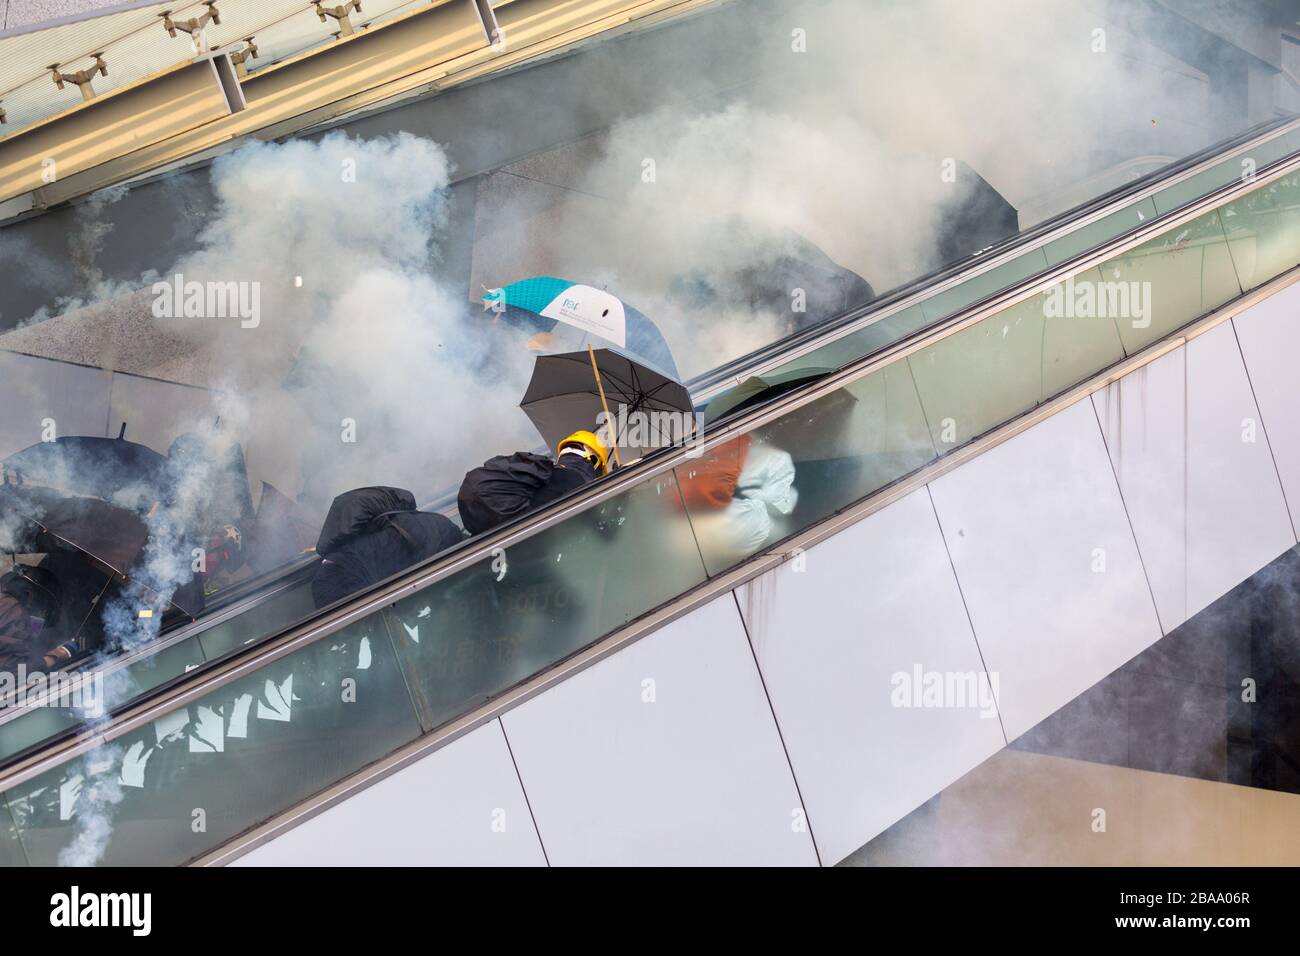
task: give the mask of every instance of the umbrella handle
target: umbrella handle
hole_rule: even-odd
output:
[[[588,342],[587,349],[593,370],[606,420],[610,424],[612,441],[612,451],[616,466],[621,467],[621,462],[618,449],[615,420],[611,418],[602,382],[599,373],[592,345]]]

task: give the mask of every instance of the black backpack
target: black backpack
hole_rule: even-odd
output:
[[[380,581],[459,542],[463,536],[460,530],[444,515],[416,511],[414,496],[407,490],[378,486],[352,490],[336,497],[330,508],[318,539],[317,550],[323,560],[313,581],[312,589],[316,607],[322,607]]]
[[[548,484],[556,465],[549,457],[526,452],[518,452],[508,456],[496,456],[466,474],[458,493],[458,508],[463,525],[470,534],[478,534],[514,518],[531,509],[538,492]]]

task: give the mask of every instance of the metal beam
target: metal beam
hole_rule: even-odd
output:
[[[87,101],[63,113],[0,140],[0,200],[27,192],[58,188],[58,184],[121,156],[194,131],[231,114],[231,106],[211,57],[173,69],[146,84],[122,88]]]
[[[275,139],[417,91],[446,89],[630,22],[715,4],[718,0],[516,0],[495,13],[485,0],[449,0],[443,3],[340,38],[337,42],[238,77],[248,107],[237,114],[211,115],[182,129],[167,127],[139,141],[113,139],[113,147],[84,154],[85,142],[94,139],[102,114],[71,110],[11,136],[16,144],[41,129],[54,129],[39,144],[46,154],[57,146],[64,158],[57,181],[45,182],[23,165],[24,177],[0,178],[0,204],[34,191],[33,203],[16,202],[11,208],[47,208],[241,138]],[[134,102],[168,74],[161,74],[111,94]]]

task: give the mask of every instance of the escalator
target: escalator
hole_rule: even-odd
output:
[[[0,859],[7,863],[179,864],[207,856],[217,859],[309,806],[340,801],[378,766],[392,769],[430,752],[596,660],[842,530],[847,517],[895,499],[918,477],[961,466],[1022,422],[1058,409],[1062,396],[1166,348],[1187,326],[1286,275],[1300,259],[1300,120],[1259,128],[857,309],[693,380],[692,397],[702,406],[752,374],[835,369],[765,404],[721,417],[698,446],[664,450],[582,492],[463,545],[337,606],[316,614],[306,603],[309,561],[232,599],[222,610],[82,679],[116,681],[109,715],[85,726],[70,709],[32,704],[6,712],[0,727],[5,833],[0,835]],[[788,451],[798,474],[799,502],[757,546],[736,540],[722,515],[702,510],[689,492],[696,473],[743,441]],[[1125,323],[1113,315],[1056,314],[1043,306],[1054,291],[1107,280],[1155,290],[1162,305]],[[1242,159],[1252,159],[1255,175],[1242,179]]]
[[[802,369],[838,368],[853,359],[908,336],[995,291],[1043,270],[1066,254],[1121,233],[1126,226],[1143,222],[1231,176],[1233,163],[1248,155],[1261,167],[1294,149],[1295,123],[1283,122],[1256,129],[1173,165],[1155,176],[1096,198],[1092,202],[881,297],[864,306],[800,330],[756,352],[688,381],[697,405],[706,405],[712,398],[751,375]],[[200,620],[165,632],[160,640],[110,661],[102,670],[110,709],[181,679],[186,674],[305,620],[313,611],[308,586],[316,559],[306,556],[284,568],[250,579],[220,594],[219,602]],[[0,715],[0,766],[15,761],[47,742],[74,732],[82,720],[69,708],[43,706],[8,709]],[[447,489],[422,503],[422,507],[454,515],[455,489]],[[803,471],[833,466],[808,462]]]

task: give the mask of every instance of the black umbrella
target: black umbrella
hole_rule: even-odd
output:
[[[125,576],[141,553],[149,536],[149,529],[137,514],[97,498],[64,496],[44,489],[5,489],[0,496],[0,507],[24,520],[17,532],[15,551],[26,553],[46,553],[62,548],[82,552],[114,573]]]
[[[70,436],[36,444],[14,454],[0,463],[0,468],[19,477],[22,483],[47,486],[72,495],[92,496],[109,500],[118,499],[124,492],[135,497],[145,508],[161,498],[166,481],[167,458],[147,446],[126,440],[125,425],[117,438]]]
[[[612,423],[607,432],[617,435],[617,446],[638,458],[649,451],[674,444],[689,433],[688,422],[693,422],[691,400],[687,389],[680,383],[610,348],[590,349],[586,351],[539,356],[521,406],[551,448],[578,429],[596,431],[603,412]]]
[[[157,583],[141,577],[139,559],[150,537],[149,527],[135,512],[92,497],[66,497],[47,489],[6,487],[0,490],[0,511],[16,515],[21,519],[10,548],[16,553],[75,554],[108,571],[108,580],[103,588],[119,578],[125,580],[135,570],[134,579],[155,597],[160,608],[170,605],[193,619],[202,611],[201,592],[194,596],[187,587],[174,588],[171,599],[164,599]]]
[[[802,368],[794,370],[749,377],[733,388],[710,401],[704,413],[704,422],[711,425],[725,415],[762,404],[804,384],[824,377],[835,370],[827,368]]]

